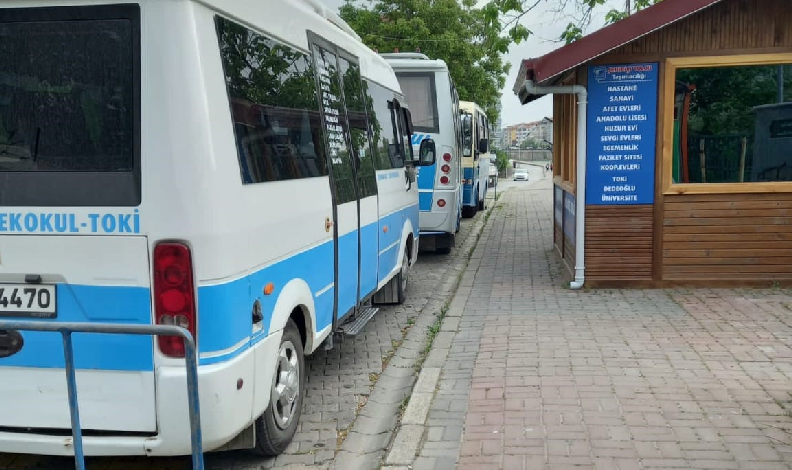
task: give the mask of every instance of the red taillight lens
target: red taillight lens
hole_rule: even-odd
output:
[[[442,208],[446,206],[446,201],[444,199],[440,199],[437,201],[437,205]]]
[[[175,243],[163,243],[156,246],[154,250],[154,277],[153,281],[155,304],[155,317],[158,324],[180,326],[190,331],[195,339],[196,333],[195,297],[193,281],[193,270],[190,250],[186,245]],[[159,348],[163,354],[173,357],[184,357],[185,351],[183,340],[179,337],[158,336],[158,342]]]
[[[444,185],[450,184],[449,183],[450,179],[446,176],[442,176],[440,179],[440,183]]]
[[[452,168],[448,165],[444,165],[441,167],[441,171],[445,173],[450,173],[451,169]]]
[[[443,156],[443,160],[447,162],[450,162],[452,159],[452,155],[449,153],[445,153]]]

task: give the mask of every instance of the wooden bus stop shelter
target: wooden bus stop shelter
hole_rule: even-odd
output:
[[[554,241],[575,289],[584,285],[657,287],[673,285],[766,285],[792,282],[792,0],[666,0],[542,57],[523,61],[514,90],[523,105],[550,93],[554,101]]]

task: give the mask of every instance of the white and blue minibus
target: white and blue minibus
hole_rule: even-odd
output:
[[[316,1],[188,0],[69,0],[0,0],[0,289],[0,319],[182,326],[196,337],[204,450],[249,447],[267,456],[282,452],[292,439],[300,417],[306,370],[304,356],[331,342],[335,331],[353,335],[374,312],[373,303],[401,303],[419,246],[419,210],[411,118],[395,74],[385,60],[366,47],[344,22]],[[191,453],[183,341],[177,338],[75,333],[73,343],[85,455],[174,455]],[[53,333],[23,331],[0,335],[0,452],[66,455],[73,453],[61,337]],[[435,156],[427,140],[422,163],[433,167]]]
[[[490,134],[489,123],[485,112],[478,104],[461,100],[460,105],[462,116],[462,132],[463,148],[462,152],[463,182],[463,190],[462,213],[464,217],[473,217],[480,210],[485,209],[488,186],[489,169],[491,162],[491,157],[489,145],[489,138]]]
[[[461,127],[458,93],[445,62],[441,60],[433,60],[421,53],[392,53],[382,54],[394,69],[412,114],[414,130],[413,145],[416,151],[423,140],[431,139],[435,142],[437,154],[435,165],[420,167],[418,178],[420,209],[420,228],[422,249],[448,253],[455,244],[455,236],[460,227],[462,206]]]

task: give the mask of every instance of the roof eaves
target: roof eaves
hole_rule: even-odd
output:
[[[544,95],[533,95],[525,92],[524,87],[525,80],[532,80],[541,85],[550,85],[563,73],[576,68],[594,59],[666,27],[724,0],[664,0],[625,19],[597,31],[581,39],[538,58],[528,59],[523,61],[513,90],[523,104],[536,100]]]

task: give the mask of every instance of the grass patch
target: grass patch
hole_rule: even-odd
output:
[[[372,372],[369,374],[370,386],[372,387],[375,385],[379,378],[381,374],[380,373]]]
[[[399,414],[402,415],[405,411],[409,403],[410,397],[408,394],[402,401],[399,407]]]

